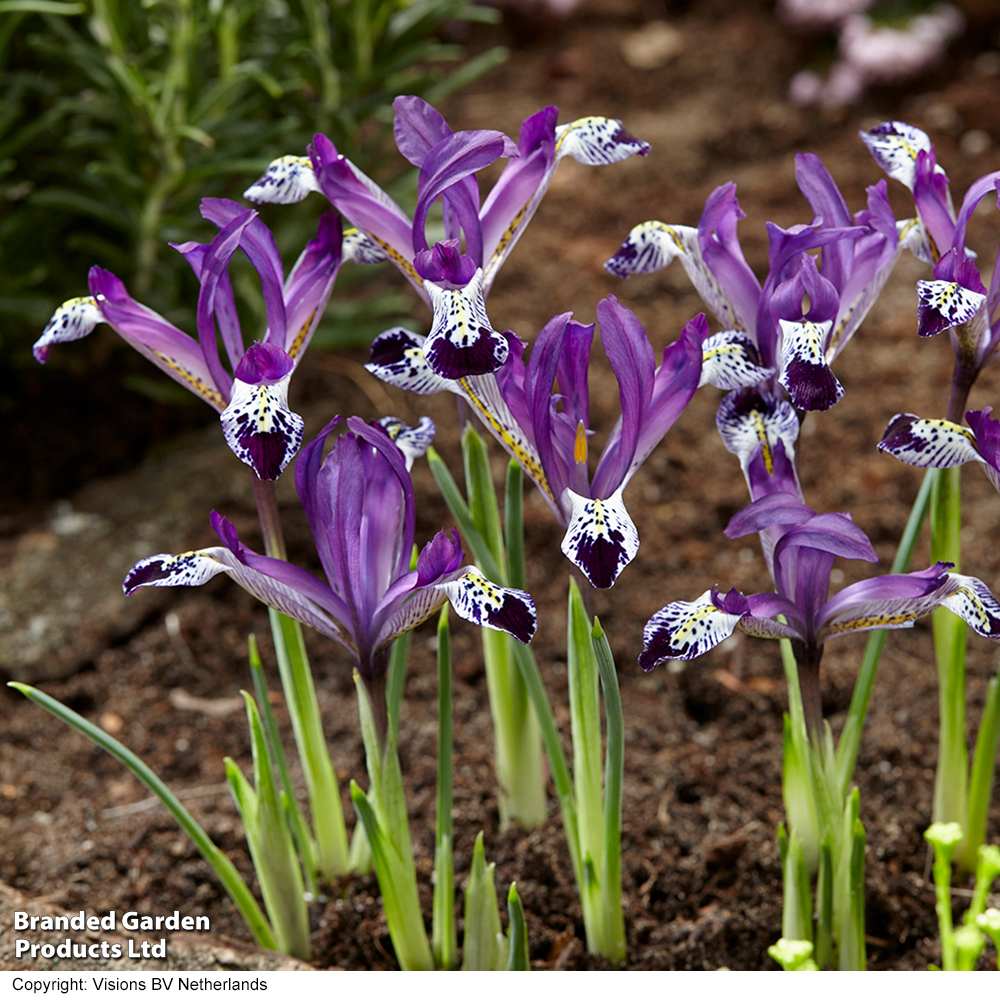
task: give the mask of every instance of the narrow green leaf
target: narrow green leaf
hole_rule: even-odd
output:
[[[277,944],[270,926],[259,906],[233,864],[212,841],[183,805],[155,773],[136,755],[104,731],[48,695],[28,685],[9,681],[9,685],[98,745],[126,767],[163,803],[190,837],[217,875],[243,916],[260,947],[275,949]]]
[[[470,872],[465,894],[465,932],[463,942],[463,971],[500,971],[505,967],[507,958],[504,938],[502,934],[494,877],[495,864],[486,865],[483,842],[484,833],[480,832],[476,838]]]
[[[512,883],[507,898],[509,923],[508,938],[508,955],[506,967],[506,971],[530,971],[527,930],[524,912],[516,887],[516,883]]]

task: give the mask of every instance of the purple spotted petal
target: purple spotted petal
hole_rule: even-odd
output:
[[[266,380],[253,384],[237,378],[233,385],[231,401],[220,418],[227,444],[240,460],[252,467],[260,480],[269,481],[277,479],[297,452],[302,443],[304,420],[288,408],[287,396],[290,373],[275,382]]]
[[[619,488],[613,495],[604,500],[583,497],[568,489],[563,493],[563,501],[571,506],[568,528],[561,544],[561,550],[568,559],[580,568],[594,587],[600,589],[610,588],[626,565],[634,559],[639,547],[638,534],[622,500],[623,488]]]
[[[987,586],[979,579],[952,573],[948,573],[949,578],[958,588],[942,601],[942,605],[964,620],[978,634],[987,638],[1000,639],[1000,605]]]
[[[434,311],[433,327],[423,347],[425,357],[433,372],[443,378],[455,380],[472,375],[482,375],[493,372],[501,366],[507,357],[509,349],[506,337],[493,329],[486,312],[482,294],[482,270],[478,269],[466,286],[459,288],[447,288],[428,281],[425,286],[431,298]]]
[[[931,281],[921,280],[917,282],[918,306],[918,334],[922,337],[933,336],[943,331],[967,322],[979,312],[986,300],[986,294],[975,291],[955,282],[935,280]]]
[[[56,311],[33,346],[33,354],[37,361],[44,364],[48,360],[51,344],[70,342],[81,339],[89,334],[97,324],[105,321],[93,295],[73,298],[63,303]]]
[[[699,657],[731,635],[743,615],[750,611],[744,597],[745,611],[734,607],[733,591],[727,594],[729,610],[720,610],[713,599],[715,592],[709,589],[694,602],[677,601],[669,604],[652,616],[645,625],[643,635],[643,650],[637,661],[644,670],[648,671],[667,660],[689,660]]]
[[[668,225],[657,221],[648,221],[634,226],[614,256],[604,263],[605,269],[623,279],[632,275],[651,273],[665,268],[677,257],[696,253],[700,259],[697,243],[697,231],[690,227]]]
[[[310,157],[286,155],[271,162],[263,176],[244,192],[244,197],[248,200],[257,203],[291,204],[303,200],[311,192],[319,189]]]
[[[878,450],[890,454],[909,465],[925,468],[952,468],[970,461],[985,462],[978,449],[975,436],[967,429],[955,423],[941,419],[922,419],[913,414],[895,415],[888,425],[878,446]]]
[[[399,326],[383,332],[372,342],[370,361],[365,365],[366,369],[388,384],[419,394],[430,394],[442,391],[458,392],[457,383],[452,379],[443,378],[433,371],[425,358],[423,348],[426,338]]]
[[[921,151],[930,152],[933,148],[927,134],[915,127],[902,122],[893,121],[882,123],[869,131],[858,133],[878,164],[890,177],[900,181],[912,191],[915,185],[917,156]]]
[[[832,326],[831,322],[815,323],[807,321],[799,323],[779,320],[782,335],[780,383],[787,389],[794,405],[800,409],[821,411],[829,409],[843,396],[844,389],[825,361],[826,340]]]
[[[456,580],[438,585],[438,589],[446,594],[457,614],[461,617],[478,625],[507,633],[522,643],[529,642],[537,628],[537,618],[533,599],[525,592],[517,589],[500,587],[492,583],[471,567]]]
[[[634,137],[618,120],[599,117],[585,117],[556,128],[556,152],[558,157],[568,155],[585,165],[601,165],[619,162],[634,155],[647,156],[650,149],[649,144]]]
[[[699,387],[709,384],[724,390],[732,390],[755,386],[765,381],[774,373],[774,369],[762,366],[758,349],[751,339],[740,331],[730,330],[715,334],[705,339],[702,344],[702,366]]]
[[[378,419],[377,424],[386,432],[405,457],[407,471],[411,470],[414,461],[425,454],[432,443],[436,429],[433,421],[428,416],[421,417],[417,427],[411,427],[396,417],[389,416]]]

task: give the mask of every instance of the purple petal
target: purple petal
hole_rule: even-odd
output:
[[[913,188],[915,205],[929,242],[931,252],[934,257],[945,252],[956,239],[956,226],[948,179],[944,172],[937,164],[932,146],[929,151],[919,151],[916,160],[915,183]]]
[[[506,137],[497,131],[479,130],[457,133],[442,140],[427,154],[421,165],[418,196],[413,225],[413,242],[415,249],[423,249],[427,246],[424,231],[427,215],[432,204],[449,189],[453,189],[455,197],[450,206],[459,214],[470,255],[480,267],[482,260],[482,244],[478,218],[478,192],[473,200],[470,186],[461,186],[461,182],[472,174],[492,163],[506,151]]]
[[[442,530],[437,533],[431,541],[424,546],[418,558],[416,587],[424,587],[436,584],[443,577],[456,571],[462,564],[464,554],[456,529],[449,534]]]
[[[459,288],[465,286],[475,274],[478,266],[473,258],[460,252],[458,240],[447,240],[435,244],[432,249],[418,252],[414,260],[414,266],[421,278],[449,287]]]
[[[784,493],[780,493],[760,498],[733,516],[724,531],[726,537],[732,539],[756,532],[760,532],[774,525],[795,525],[806,521],[815,516],[815,512],[792,495]]]
[[[264,340],[273,341],[283,348],[286,346],[286,316],[283,290],[284,272],[279,252],[270,229],[260,220],[254,212],[249,221],[240,228],[239,246],[251,262],[260,277],[268,322],[268,332]],[[199,209],[204,217],[223,230],[244,216],[243,207],[227,199],[203,198]]]
[[[228,404],[230,377],[223,371],[225,381],[220,385],[210,368],[198,343],[152,310],[131,298],[122,282],[112,274],[95,266],[89,273],[90,290],[104,318],[124,340],[181,384],[198,395],[220,412]]]
[[[400,207],[376,184],[348,160],[338,154],[332,142],[324,136],[316,134],[310,152],[319,188],[335,208],[371,239],[407,277],[426,301],[426,295],[421,280],[413,268],[412,261],[415,254],[412,224]]]
[[[938,563],[927,570],[904,574],[891,574],[859,582],[846,587],[823,607],[819,616],[822,623],[820,637],[823,641],[833,635],[876,629],[892,629],[909,627],[919,618],[933,611],[946,598],[958,589],[949,579],[947,563]]]
[[[970,427],[975,435],[977,448],[984,462],[986,471],[995,487],[1000,490],[1000,422],[988,416],[994,408],[987,407],[979,411],[967,411],[966,418]]]
[[[969,289],[955,282],[935,280],[931,281],[921,280],[917,282],[918,306],[918,336],[929,337],[956,326],[962,325],[970,320],[979,312],[986,300],[986,295]]]
[[[256,342],[244,354],[234,373],[235,378],[252,385],[271,385],[280,381],[290,374],[294,367],[293,360],[277,345]]]
[[[392,103],[395,114],[393,126],[394,137],[400,153],[413,165],[419,168],[432,148],[445,139],[452,135],[453,131],[440,113],[424,100],[415,96],[399,96]]]
[[[625,482],[635,456],[640,432],[650,406],[654,385],[656,364],[654,352],[645,330],[633,312],[620,304],[615,296],[610,296],[598,303],[597,312],[602,344],[618,382],[622,413],[620,429],[602,455],[602,475],[600,492],[609,492]],[[678,411],[687,403],[685,398]]]
[[[732,306],[724,311],[727,315],[725,320],[710,298],[702,297],[725,325],[751,331],[760,296],[760,284],[745,261],[736,232],[737,223],[745,217],[736,199],[736,184],[731,182],[715,189],[709,197],[698,225],[698,243],[705,266],[712,275],[713,282],[722,292],[725,300]]]
[[[288,275],[283,291],[286,319],[286,331],[285,342],[280,344],[292,359],[296,361],[307,346],[326,309],[342,260],[343,239],[340,216],[334,210],[324,214],[319,221],[316,237],[309,242]]]
[[[628,437],[623,448],[622,437],[628,430],[624,413],[609,436],[593,479],[592,492],[595,496],[605,495],[622,483],[626,483],[673,425],[692,397],[700,380],[703,341],[708,325],[701,314],[684,326],[679,339],[665,349],[662,362],[654,376],[651,396],[644,412],[637,410],[638,434],[627,465],[624,460],[629,451]]]
[[[488,293],[498,271],[534,214],[547,188],[556,164],[555,149],[555,129],[559,110],[553,106],[538,111],[522,123],[517,149],[519,155],[509,160],[483,204],[480,213],[484,260],[484,295]]]

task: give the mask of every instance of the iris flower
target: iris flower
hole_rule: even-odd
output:
[[[534,213],[550,182],[560,159],[568,155],[588,165],[615,163],[635,154],[647,155],[649,147],[626,131],[617,120],[590,117],[557,127],[558,108],[546,107],[523,121],[518,143],[492,129],[454,132],[437,111],[418,97],[396,98],[395,138],[402,155],[419,169],[418,199],[412,221],[394,200],[341,154],[327,137],[317,134],[307,157],[282,157],[244,194],[249,200],[287,203],[300,200],[313,190],[319,190],[362,233],[373,256],[391,259],[434,312],[434,323],[425,347],[431,368],[441,377],[456,378],[496,371],[506,358],[507,339],[489,324],[484,303],[498,271]],[[440,199],[443,206],[445,235],[451,246],[446,264],[427,242],[426,225],[431,206]],[[481,204],[475,173],[502,157],[509,160],[487,197]]]
[[[221,230],[210,244],[187,243],[173,247],[186,257],[201,284],[197,312],[198,338],[194,339],[148,307],[134,300],[117,277],[96,265],[89,273],[90,295],[69,300],[57,310],[34,347],[35,359],[44,364],[53,344],[81,339],[100,322],[107,322],[131,346],[218,411],[226,440],[233,452],[263,480],[275,480],[302,445],[303,420],[288,408],[287,394],[291,376],[324,311],[342,260],[340,218],[330,211],[320,221],[317,236],[311,240],[286,279],[273,236],[254,211],[222,199],[204,199],[201,214]],[[260,276],[268,323],[263,339],[245,347],[227,268],[236,249],[242,249]],[[219,355],[219,336],[232,372],[227,369]]]
[[[818,671],[823,644],[833,636],[870,630],[907,628],[939,606],[947,607],[983,636],[1000,640],[1000,605],[980,579],[948,572],[952,564],[938,563],[924,571],[884,575],[849,585],[832,598],[828,596],[831,569],[836,556],[877,562],[877,557],[865,533],[845,513],[818,514],[789,493],[778,493],[762,497],[734,516],[724,532],[729,539],[776,528],[779,537],[769,564],[776,591],[745,596],[734,589],[723,595],[715,586],[693,602],[672,602],[651,617],[644,630],[644,649],[638,660],[646,671],[669,659],[693,660],[737,631],[758,637],[791,639],[803,684],[803,696],[812,729],[820,722]]]
[[[589,397],[587,375],[595,326],[573,322],[570,312],[552,318],[537,337],[527,362],[522,358],[523,344],[511,334],[508,360],[496,374],[454,380],[441,379],[427,365],[424,339],[402,328],[387,331],[374,341],[369,369],[388,383],[420,393],[449,390],[462,396],[537,485],[559,522],[566,528],[561,550],[597,588],[609,588],[638,551],[638,533],[623,503],[623,491],[639,466],[671,427],[701,383],[703,346],[709,330],[703,314],[688,324],[677,341],[665,349],[662,363],[657,369],[653,347],[635,315],[611,296],[597,305],[602,344],[619,384],[622,413],[610,434],[592,476],[588,467]]]
[[[801,153],[796,160],[796,178],[815,215],[813,222],[786,230],[768,222],[770,242],[769,271],[762,285],[746,263],[736,232],[737,222],[744,217],[731,182],[711,193],[697,228],[652,221],[637,225],[605,268],[621,277],[660,270],[678,257],[693,284],[724,328],[716,337],[760,366],[759,379],[764,390],[773,392],[781,382],[799,409],[827,409],[839,399],[843,391],[829,367],[856,331],[884,285],[904,244],[887,199],[885,182],[868,189],[868,209],[852,216],[837,186],[817,157]],[[807,252],[822,248],[821,265]],[[801,309],[804,295],[811,302],[808,311]]]
[[[984,197],[1000,190],[1000,170],[982,176],[970,186],[956,214],[947,175],[937,163],[933,146],[924,132],[902,122],[887,122],[862,135],[876,160],[890,176],[904,183],[912,191],[920,224],[919,257],[934,264],[933,279],[917,281],[919,336],[932,336],[949,329],[956,360],[949,418],[960,419],[969,390],[983,368],[997,359],[1000,348],[1000,263],[995,264],[988,290],[975,263],[976,256],[966,245],[968,220]]]
[[[348,432],[338,436],[324,459],[324,443],[340,421],[338,416],[302,452],[295,469],[296,487],[311,528],[327,583],[288,562],[258,554],[241,543],[231,522],[213,511],[212,524],[222,544],[178,555],[158,554],[136,563],[123,582],[126,594],[142,586],[197,586],[223,572],[264,603],[338,641],[351,653],[370,695],[382,735],[385,731],[385,678],[390,644],[399,636],[417,626],[450,600],[457,614],[475,624],[507,632],[526,644],[536,630],[535,604],[526,592],[494,586],[473,567],[463,565],[464,554],[456,533],[440,532],[423,547],[411,571],[416,505],[404,454],[383,426],[369,425],[357,417],[347,418]],[[391,421],[391,432],[399,432],[399,422]]]

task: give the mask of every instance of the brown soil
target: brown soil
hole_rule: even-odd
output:
[[[591,0],[565,25],[524,19],[506,28],[512,59],[444,109],[454,127],[495,127],[515,135],[521,119],[548,102],[560,105],[562,122],[587,114],[615,115],[654,146],[650,157],[596,170],[565,162],[531,228],[506,265],[489,302],[492,320],[530,339],[552,313],[570,309],[589,322],[599,299],[612,292],[637,312],[660,350],[702,306],[679,267],[621,284],[600,268],[631,225],[648,218],[694,225],[712,188],[734,179],[747,217],[740,234],[751,267],[766,269],[765,219],[787,226],[810,218],[794,182],[792,153],[818,152],[855,210],[881,174],[857,138],[857,129],[900,117],[931,131],[956,191],[1000,163],[1000,86],[972,45],[909,90],[880,90],[844,113],[801,111],[784,102],[785,84],[807,49],[774,21],[770,3],[732,5],[716,0],[658,7],[643,0]],[[630,969],[775,968],[765,951],[780,935],[780,877],[774,831],[783,817],[780,789],[784,683],[775,645],[747,640],[719,648],[681,672],[642,674],[636,664],[644,621],[670,599],[692,599],[714,583],[755,592],[767,574],[756,545],[724,539],[721,528],[747,502],[742,477],[713,429],[718,392],[703,390],[628,488],[642,543],[639,557],[595,606],[617,655],[626,720],[623,887]],[[224,755],[249,766],[249,746],[236,696],[251,683],[245,655],[246,634],[267,635],[266,613],[236,586],[219,579],[199,590],[162,592],[124,625],[113,610],[93,626],[105,594],[76,586],[83,609],[59,649],[61,675],[44,689],[116,734],[176,789],[201,792],[187,804],[248,879],[252,876],[238,817],[224,787]],[[125,809],[147,793],[122,767],[6,688],[0,698],[0,879],[35,901],[75,909],[207,914],[219,935],[249,939],[237,913],[200,857],[162,808]],[[867,835],[868,964],[879,969],[919,969],[936,960],[936,921],[922,832],[929,823],[936,749],[936,680],[928,626],[889,637],[856,774]],[[887,419],[897,412],[942,413],[951,359],[946,339],[917,343],[913,284],[925,269],[907,257],[836,370],[848,393],[832,412],[806,418],[800,467],[807,501],[818,510],[849,510],[873,540],[885,568],[892,556],[921,476],[873,450]],[[214,428],[118,478],[89,484],[71,497],[74,509],[99,519],[70,545],[39,505],[9,515],[0,545],[0,572],[7,583],[0,624],[27,643],[14,592],[32,565],[52,565],[52,587],[64,592],[101,560],[87,549],[112,531],[123,538],[120,561],[209,542],[207,511],[217,505],[255,546],[253,504],[241,470],[219,451]],[[499,830],[491,761],[492,735],[478,638],[461,623],[455,628],[455,835],[457,876],[461,884],[480,828],[502,892],[516,879],[526,912],[534,968],[606,969],[584,949],[582,920],[554,800],[548,822],[536,831]],[[430,630],[415,635],[400,743],[426,914],[430,912],[437,706]],[[314,357],[296,387],[313,431],[334,412],[436,417],[439,450],[458,469],[455,404],[387,393],[359,369],[360,357]],[[394,964],[374,877],[343,877],[313,909],[315,966],[390,969]],[[535,648],[561,728],[568,735],[564,638],[567,565],[558,552],[559,532],[538,496],[526,501],[530,586],[541,613]],[[332,642],[308,637],[329,743],[343,785],[365,774],[348,661]],[[1000,499],[982,474],[970,469],[965,479],[965,572],[1000,583],[1000,553],[993,543]],[[824,707],[836,733],[844,720],[863,640],[832,644],[824,660]],[[659,69],[631,69],[622,57],[622,40],[664,16],[682,33],[684,47]],[[970,733],[974,733],[996,650],[973,638],[969,660]],[[449,521],[425,467],[416,470],[420,539]],[[594,426],[609,429],[618,404],[613,380],[598,358],[593,376]],[[161,492],[171,517],[165,540],[150,541],[137,508]],[[305,566],[314,561],[303,520],[285,491],[292,557]],[[19,656],[13,676],[48,677],[55,653]],[[996,215],[985,209],[976,217],[971,245],[996,246]],[[990,369],[974,390],[972,406],[996,404],[1000,378]],[[984,129],[995,145],[981,153],[962,152],[962,135]],[[196,480],[197,510],[182,517],[178,498]],[[988,831],[1000,837],[1000,804],[995,797]],[[169,611],[180,626],[171,636],[163,623]]]

